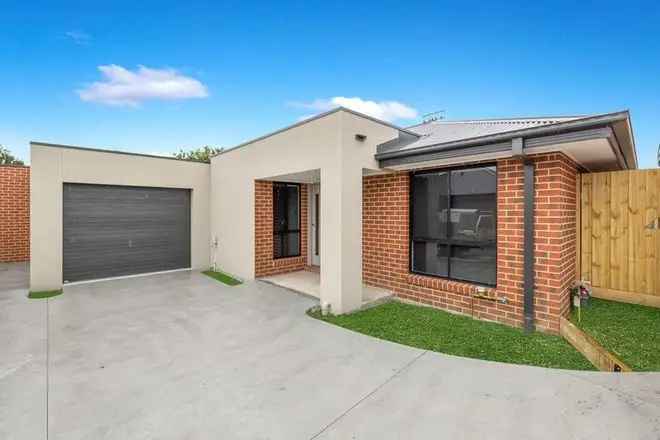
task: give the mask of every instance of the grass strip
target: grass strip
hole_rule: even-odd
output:
[[[239,280],[221,271],[208,270],[203,272],[202,273],[212,278],[225,284],[231,286],[235,286],[243,283]]]
[[[378,338],[414,347],[459,356],[516,364],[576,370],[595,370],[592,364],[560,336],[539,333],[525,334],[522,330],[495,323],[476,320],[469,317],[449,313],[441,310],[393,301],[388,303],[348,315],[331,316],[322,316],[318,310],[310,310],[309,315],[316,318],[352,330]]]
[[[28,297],[28,298],[33,299],[43,299],[52,297],[57,296],[63,293],[63,289],[57,289],[59,290],[39,291],[33,291],[29,292]]]
[[[587,333],[606,349],[619,358],[635,371],[660,371],[660,309],[652,307],[591,298],[590,306],[581,308],[581,321],[578,322],[576,311],[571,314],[571,320],[574,324]]]

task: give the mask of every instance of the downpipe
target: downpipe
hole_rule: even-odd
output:
[[[528,159],[524,159],[523,163],[524,173],[524,281],[523,285],[524,299],[523,307],[524,315],[524,328],[525,332],[530,333],[535,330],[534,313],[534,283],[535,279],[534,270],[534,165],[532,161]]]

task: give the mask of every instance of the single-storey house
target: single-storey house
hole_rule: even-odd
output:
[[[557,332],[560,317],[569,311],[570,289],[576,277],[576,185],[578,173],[637,168],[637,160],[629,112],[583,116],[451,121],[432,120],[406,129],[345,108],[338,108],[221,152],[207,164],[159,157],[34,142],[31,146],[31,290],[57,289],[68,283],[179,269],[207,269],[210,265],[247,280],[273,277],[302,270],[316,275],[316,284],[309,293],[319,296],[321,306],[333,313],[348,313],[361,307],[366,286],[386,290],[398,298],[498,322]]]

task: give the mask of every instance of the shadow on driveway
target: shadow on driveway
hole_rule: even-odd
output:
[[[571,372],[472,360],[428,352],[368,337],[307,317],[304,312],[317,301],[265,283],[251,282],[231,288],[193,271],[65,287],[63,296],[32,303],[11,289],[0,292],[0,302],[15,312],[0,311],[2,342],[15,355],[0,357],[3,372],[31,354],[30,368],[20,367],[0,380],[0,438],[37,438],[45,424],[45,304],[48,304],[49,346],[48,428],[51,439],[133,439],[230,438],[234,439],[465,438],[657,438],[660,427],[660,376],[656,374],[615,375],[600,373]],[[30,381],[28,394],[21,387]]]

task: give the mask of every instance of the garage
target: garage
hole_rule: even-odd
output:
[[[187,268],[191,268],[191,191],[186,189],[63,183],[63,279],[65,283]]]

